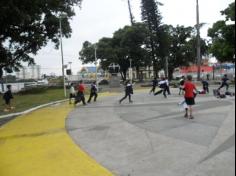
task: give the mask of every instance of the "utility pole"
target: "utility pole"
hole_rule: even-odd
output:
[[[66,99],[67,95],[65,81],[65,72],[64,67],[65,69],[64,64],[64,59],[63,50],[62,35],[62,20],[63,16],[61,14],[59,17],[60,32],[60,37],[61,51],[62,66],[62,73],[63,81],[64,95]]]
[[[96,76],[95,80],[96,78],[96,84],[98,89],[98,75],[97,77],[98,73],[97,62],[97,48],[96,44],[94,50],[95,48],[95,61],[96,73],[95,78]]]
[[[128,5],[130,16],[131,25],[134,25],[135,21],[134,23],[134,17],[132,13],[130,0],[128,0]]]
[[[201,59],[202,61],[201,56],[201,44],[200,31],[199,16],[199,2],[200,1],[196,0],[196,4],[197,16],[197,61],[198,69],[197,78],[199,82],[201,78]]]

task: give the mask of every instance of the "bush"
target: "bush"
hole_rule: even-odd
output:
[[[109,81],[104,79],[105,80],[100,81],[99,84],[100,85],[109,85]]]
[[[36,87],[31,87],[25,88],[18,93],[20,95],[25,95],[34,94],[38,94],[45,93],[48,89],[48,88],[43,86],[40,86]]]

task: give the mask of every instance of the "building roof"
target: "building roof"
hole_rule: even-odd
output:
[[[180,69],[180,73],[185,73],[183,74],[192,73],[197,73],[198,71],[198,66],[191,66],[187,67],[181,67]],[[205,72],[209,73],[213,71],[213,67],[207,66],[201,66],[201,72]]]

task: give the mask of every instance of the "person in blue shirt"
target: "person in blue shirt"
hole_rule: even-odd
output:
[[[7,85],[7,91],[4,93],[3,98],[5,100],[5,104],[6,108],[5,107],[4,112],[8,112],[13,109],[15,108],[11,106],[11,99],[13,99],[14,98],[12,94],[11,87],[11,85]]]
[[[152,88],[149,94],[154,93],[155,93],[157,85],[158,85],[158,81],[157,78],[154,78],[152,81]]]
[[[168,87],[166,79],[163,77],[161,81],[160,80],[158,84],[161,89],[161,90],[155,93],[154,95],[156,96],[162,93],[163,93],[164,97],[167,98],[166,92],[167,92]]]
[[[88,102],[89,104],[94,96],[94,102],[98,101],[97,100],[98,94],[98,89],[96,83],[97,82],[93,82],[91,85],[90,94],[90,96]]]
[[[125,90],[125,96],[119,101],[120,105],[122,102],[123,101],[128,97],[129,97],[129,103],[132,103],[133,102],[131,98],[131,97],[133,93],[133,86],[131,82],[130,81],[129,79],[126,83]]]
[[[222,79],[222,82],[220,87],[217,89],[219,90],[223,88],[224,87],[226,87],[226,91],[227,91],[229,90],[229,86],[228,82],[229,80],[227,75],[226,73]]]
[[[207,80],[202,79],[202,82],[203,90],[205,93],[209,93],[209,84]]]

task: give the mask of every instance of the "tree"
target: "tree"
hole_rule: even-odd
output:
[[[214,26],[208,30],[208,36],[211,37],[210,53],[211,53],[221,62],[235,62],[235,2],[234,2],[230,4],[228,8],[221,12],[222,15],[225,15],[225,20],[218,21],[212,25]],[[233,24],[227,24],[228,22]]]
[[[69,38],[72,31],[69,23],[69,19],[73,17],[75,14],[73,9],[74,5],[80,5],[81,0],[36,0],[31,1],[25,0],[0,0],[0,22],[1,26],[0,31],[0,79],[3,73],[3,69],[7,71],[17,70],[22,64],[23,61],[29,64],[34,64],[34,60],[33,55],[36,55],[39,50],[43,47],[50,41],[54,43],[57,49],[59,45],[59,22],[60,14],[65,14],[65,16],[62,20],[63,27],[62,32],[65,37]]]
[[[148,41],[146,45],[147,49],[148,49],[152,52],[150,52],[154,68],[155,74],[157,77],[158,69],[158,63],[160,64],[161,61],[160,60],[159,51],[161,51],[161,46],[163,46],[161,43],[160,39],[161,33],[161,23],[162,17],[158,8],[159,5],[163,5],[162,4],[154,0],[142,0],[141,3],[142,16],[142,20],[147,26],[149,30],[149,34]]]
[[[145,41],[147,37],[148,32],[144,24],[140,23],[136,23],[131,26],[127,26],[115,32],[112,38],[104,38],[100,39],[98,43],[96,44],[97,48],[97,56],[101,62],[102,69],[107,69],[110,64],[114,63],[120,65],[121,70],[120,70],[123,80],[126,80],[126,74],[130,66],[130,59],[132,59],[132,66],[138,70],[142,66],[146,66],[150,64],[147,55],[147,53],[144,47]],[[84,63],[91,63],[95,61],[94,49],[95,45],[89,42],[85,42],[81,51],[80,52],[80,60]]]
[[[189,63],[194,61],[193,53],[193,48],[188,42],[191,38],[191,34],[193,29],[192,27],[176,26],[178,27],[169,26],[170,41],[171,41],[169,57],[169,74],[171,79],[175,68],[186,65],[190,64]]]

